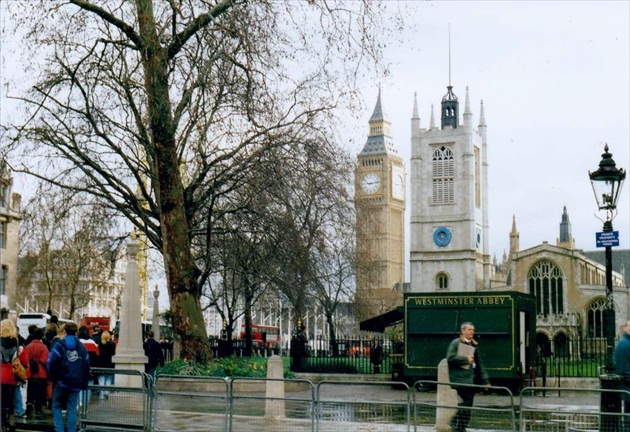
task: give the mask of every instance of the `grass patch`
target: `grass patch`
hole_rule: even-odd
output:
[[[267,374],[267,358],[255,357],[250,358],[244,357],[233,357],[214,359],[207,363],[198,363],[191,361],[180,359],[167,363],[163,366],[157,368],[156,374],[161,375],[196,376],[223,377],[239,377],[266,378]],[[284,374],[285,378],[295,378],[295,374],[289,370],[287,363],[283,363],[284,367]]]

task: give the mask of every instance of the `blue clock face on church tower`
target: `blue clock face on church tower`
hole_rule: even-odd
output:
[[[436,245],[441,247],[446,246],[450,243],[452,236],[451,232],[448,228],[444,227],[439,227],[434,231],[433,235],[433,239]]]

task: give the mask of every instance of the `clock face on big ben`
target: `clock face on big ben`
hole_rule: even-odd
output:
[[[374,194],[379,190],[380,186],[380,179],[378,175],[374,173],[370,173],[365,175],[362,179],[360,184],[362,189],[364,193],[369,194]]]

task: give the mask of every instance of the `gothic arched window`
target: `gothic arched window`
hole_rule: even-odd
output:
[[[543,260],[535,264],[530,270],[528,275],[529,289],[530,293],[535,295],[538,314],[546,316],[563,314],[564,310],[563,301],[564,297],[563,284],[563,274],[560,268],[555,264],[548,260]]]
[[[454,203],[454,158],[451,149],[443,146],[433,151],[432,162],[433,173],[432,180],[433,184],[432,197],[432,204],[450,204]]]
[[[605,331],[607,322],[606,319],[606,298],[596,298],[587,307],[587,326],[588,336],[591,337],[601,338],[605,337],[606,332]]]

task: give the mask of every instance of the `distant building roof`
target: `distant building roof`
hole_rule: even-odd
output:
[[[624,275],[624,281],[626,286],[630,286],[630,249],[612,249],[612,264],[613,270]],[[583,252],[585,256],[595,261],[605,265],[605,250],[598,250],[596,251],[587,251]]]

